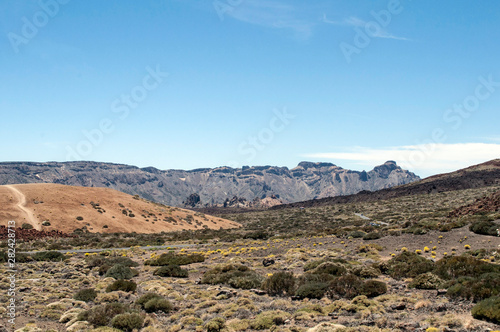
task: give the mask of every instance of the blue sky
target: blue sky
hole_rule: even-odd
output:
[[[49,161],[90,160],[123,163],[146,167],[188,169],[219,166],[272,165],[293,167],[303,160],[332,162],[345,168],[368,169],[390,159],[422,176],[448,171],[500,157],[499,109],[500,89],[499,1],[337,1],[219,0],[121,1],[68,0],[19,1],[8,0],[0,2],[0,112],[0,148],[2,161]]]

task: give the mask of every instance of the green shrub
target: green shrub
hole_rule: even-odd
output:
[[[31,224],[27,223],[23,223],[21,227],[21,228],[26,230],[31,229],[33,229],[33,226]]]
[[[461,298],[470,299],[476,302],[490,297],[500,295],[500,273],[486,273],[476,277],[461,277],[448,283],[447,295],[451,298]]]
[[[44,251],[42,252],[37,252],[37,253],[33,255],[33,259],[37,261],[54,261],[52,262],[58,261],[62,261],[66,259],[67,257],[63,254],[59,252],[55,251]]]
[[[272,311],[265,311],[257,315],[250,323],[251,328],[257,330],[265,330],[270,329],[275,326],[283,325],[290,316],[291,315],[283,311],[277,310]]]
[[[416,276],[413,280],[409,285],[409,287],[413,288],[422,289],[438,289],[443,284],[443,280],[433,273],[432,272],[429,272]]]
[[[291,272],[278,272],[266,278],[262,284],[262,289],[270,295],[275,296],[292,295],[295,291],[296,279]]]
[[[327,296],[332,299],[345,298],[351,299],[361,294],[364,283],[363,283],[362,279],[352,274],[347,274],[347,275],[336,278],[331,282],[327,291]]]
[[[174,254],[172,251],[168,253],[161,254],[159,258],[147,260],[144,264],[147,265],[155,266],[178,265],[180,266],[195,263],[204,262],[205,256],[200,254],[182,255],[178,254]]]
[[[381,273],[380,269],[376,266],[375,265],[369,266],[361,265],[363,266],[355,266],[352,270],[351,272],[357,276],[363,278],[367,279],[368,278],[374,278],[378,277]]]
[[[310,273],[317,274],[328,274],[334,276],[339,276],[343,275],[347,273],[347,270],[342,264],[333,262],[324,262],[312,270],[311,269]]]
[[[497,231],[495,230],[499,228],[499,225],[491,221],[480,221],[470,225],[469,230],[477,234],[486,235],[497,236]]]
[[[365,281],[361,288],[361,294],[366,296],[370,298],[378,296],[386,293],[387,291],[387,286],[385,282],[374,280],[369,280]]]
[[[434,273],[446,280],[455,279],[462,277],[474,277],[482,274],[491,272],[500,273],[500,266],[482,261],[467,255],[461,255],[463,256],[444,257],[436,263]]]
[[[214,318],[205,324],[205,328],[207,332],[218,332],[224,329],[225,327],[225,321],[223,318],[219,317],[216,317]]]
[[[152,292],[148,292],[140,297],[136,300],[136,304],[140,306],[140,307],[144,309],[144,306],[148,301],[152,299],[157,298],[161,299],[163,297],[160,295]]]
[[[320,299],[325,295],[328,288],[328,284],[326,283],[317,282],[313,282],[311,283],[306,283],[298,287],[297,291],[296,291],[295,295],[302,299],[306,298],[313,299]]]
[[[228,284],[235,288],[252,289],[260,286],[263,278],[258,274],[247,266],[234,264],[226,264],[224,265],[219,265],[208,271],[204,274],[201,280],[201,284]]]
[[[87,321],[91,324],[97,326],[107,326],[116,315],[122,314],[128,311],[128,307],[121,303],[117,302],[114,302],[103,305],[99,305],[78,315],[78,320],[82,320]]]
[[[384,264],[380,265],[383,272],[388,274],[394,278],[397,279],[410,277],[413,278],[423,273],[429,272],[433,270],[434,266],[433,262],[412,252],[402,252]]]
[[[471,312],[473,317],[477,319],[489,321],[496,324],[500,324],[500,297],[496,296],[495,297],[491,297],[480,302],[473,307]]]
[[[115,281],[106,288],[106,292],[119,291],[129,292],[133,292],[137,289],[137,285],[134,281],[130,281],[121,279]]]
[[[371,240],[380,239],[382,236],[382,234],[378,232],[371,232],[363,236],[363,240]]]
[[[349,232],[349,237],[356,238],[362,238],[367,235],[367,233],[363,231],[357,230],[355,231],[354,231],[350,233]]]
[[[111,321],[111,326],[126,332],[131,332],[135,329],[139,329],[143,326],[144,320],[140,314],[134,313],[126,313],[120,314],[115,316]]]
[[[163,298],[159,297],[154,297],[148,301],[144,304],[144,310],[149,313],[155,312],[159,312],[161,311],[166,313],[170,312],[173,308],[173,305],[167,300]]]
[[[76,220],[81,221],[85,218],[82,218],[84,217],[78,216],[77,215]]]
[[[117,279],[131,279],[134,275],[134,273],[130,267],[119,264],[117,264],[113,266],[106,272],[105,277],[111,277]]]
[[[74,299],[80,301],[89,302],[94,300],[97,296],[97,292],[92,288],[84,288],[86,289],[82,289],[74,295]]]
[[[155,271],[154,274],[163,277],[172,277],[187,278],[188,276],[188,271],[184,269],[177,265],[168,265],[166,266],[162,266]]]

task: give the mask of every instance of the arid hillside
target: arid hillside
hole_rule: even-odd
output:
[[[238,223],[182,209],[165,206],[154,203],[114,190],[106,188],[89,188],[69,186],[54,184],[21,184],[0,186],[0,223],[5,226],[8,220],[15,220],[20,228],[24,224],[31,224],[35,229],[48,231],[56,230],[68,233],[78,229],[86,229],[91,232],[123,232],[152,233],[209,228],[214,229],[239,227]]]

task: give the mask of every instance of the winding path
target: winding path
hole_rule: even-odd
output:
[[[26,198],[24,194],[12,185],[5,185],[5,187],[11,190],[14,195],[18,200],[17,207],[25,216],[25,220],[29,223],[37,230],[41,230],[41,226],[38,221],[36,217],[34,215],[33,211],[32,211],[26,207]]]

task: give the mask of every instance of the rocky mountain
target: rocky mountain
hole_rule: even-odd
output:
[[[211,169],[179,170],[160,170],[153,167],[141,168],[127,165],[80,161],[63,163],[55,162],[44,163],[30,162],[14,162],[0,163],[0,185],[30,183],[53,183],[89,187],[107,187],[133,195],[138,195],[149,200],[168,205],[193,207],[235,205],[231,201],[234,197],[236,202],[244,200],[253,204],[275,205],[276,201],[287,203],[334,196],[354,194],[364,190],[372,191],[414,182],[420,179],[417,175],[402,169],[393,161],[389,161],[367,172],[347,170],[330,163],[322,163],[302,162],[295,168],[268,166],[245,166],[241,168],[220,167]]]
[[[271,207],[274,209],[281,209],[301,207],[309,207],[326,206],[338,204],[377,201],[413,195],[433,194],[443,192],[461,190],[474,188],[495,187],[500,186],[500,158],[453,172],[441,174],[429,177],[422,180],[399,186],[374,191],[364,190],[356,194],[303,201]]]

